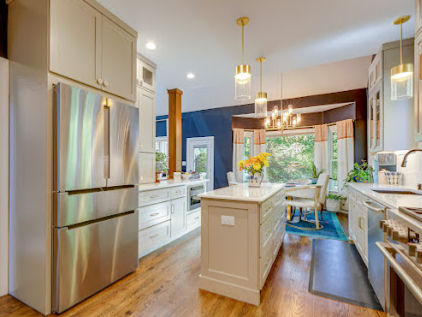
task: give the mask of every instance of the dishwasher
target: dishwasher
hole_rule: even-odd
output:
[[[386,207],[372,200],[366,200],[363,205],[367,208],[368,216],[368,278],[381,305],[385,311],[386,304],[385,277],[386,269],[385,271],[386,263],[383,255],[376,245],[376,242],[385,242],[385,233],[380,227],[380,221],[386,219]]]

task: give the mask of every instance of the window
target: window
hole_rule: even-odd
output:
[[[156,150],[167,155],[168,157],[168,142],[167,137],[156,137]]]
[[[274,183],[287,182],[296,179],[310,178],[312,176],[311,167],[314,160],[314,146],[315,136],[312,129],[302,134],[287,133],[291,131],[285,131],[282,137],[271,136],[267,134],[267,151],[272,155],[269,159],[269,166],[267,169],[267,180]]]
[[[330,190],[337,191],[338,191],[337,173],[338,169],[338,152],[337,131],[337,127],[335,126],[330,126],[329,129],[329,136],[328,140],[329,144],[329,174],[331,179],[330,184]]]
[[[244,135],[244,160],[248,159],[249,156],[254,156],[254,149],[253,132],[245,132]],[[248,174],[246,170],[244,170],[243,173],[243,180],[246,181],[248,180]]]

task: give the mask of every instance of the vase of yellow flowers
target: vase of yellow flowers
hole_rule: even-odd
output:
[[[243,160],[238,163],[239,170],[246,170],[249,174],[248,180],[249,186],[254,187],[259,187],[261,184],[263,176],[264,166],[267,167],[269,166],[268,158],[272,154],[263,152],[253,157],[248,156],[248,160]]]

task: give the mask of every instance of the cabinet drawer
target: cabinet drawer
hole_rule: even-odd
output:
[[[166,244],[170,237],[170,221],[167,221],[143,230],[139,231],[139,256],[143,256],[150,251],[154,250]]]
[[[273,259],[275,260],[277,256],[279,249],[282,243],[282,232],[281,230],[274,232],[273,245]]]
[[[177,186],[179,187],[174,187],[170,188],[170,196],[172,199],[182,197],[186,195],[186,187],[184,186]]]
[[[265,222],[271,213],[273,209],[273,200],[270,198],[261,204],[260,215],[260,222],[261,224]]]
[[[170,190],[168,189],[159,189],[161,190],[156,190],[141,192],[139,195],[139,204],[140,206],[144,206],[152,204],[163,201],[170,200]]]
[[[260,289],[262,289],[264,285],[272,266],[272,259],[273,261],[272,254],[273,251],[272,238],[264,250],[263,256],[260,259],[260,271],[259,269],[260,275]]]
[[[139,230],[144,229],[165,221],[170,220],[171,205],[169,201],[160,203],[139,208]]]
[[[262,257],[264,253],[264,249],[270,244],[271,244],[272,234],[272,219],[270,216],[260,227],[260,256]]]
[[[187,223],[188,227],[197,223],[201,221],[201,210],[198,210],[198,211],[191,213],[187,215]]]
[[[271,199],[272,201],[272,205],[275,206],[279,205],[279,204],[284,202],[284,190],[282,190],[280,191],[274,195]]]

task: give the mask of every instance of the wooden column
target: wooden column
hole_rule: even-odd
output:
[[[168,125],[169,129],[168,134],[169,158],[169,173],[170,177],[173,177],[173,172],[177,171],[179,173],[182,169],[182,114],[181,110],[182,102],[182,96],[183,92],[178,89],[172,89],[168,90],[169,98],[169,110]]]

